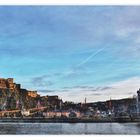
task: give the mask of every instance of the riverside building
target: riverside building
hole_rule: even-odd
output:
[[[137,112],[140,116],[140,88],[137,92]]]

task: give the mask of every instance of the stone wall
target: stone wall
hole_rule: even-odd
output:
[[[16,85],[17,84],[13,83],[13,78],[3,79],[5,78],[0,78],[0,88],[4,89],[7,88],[14,89]]]
[[[38,91],[32,91],[25,89],[21,88],[21,85],[19,84],[14,83],[14,79],[13,78],[3,79],[5,78],[0,78],[0,110],[8,110],[21,109],[26,108],[24,109],[35,108],[41,106],[46,106],[51,109],[55,109],[60,108],[60,103],[61,101],[58,96],[46,96],[40,97],[40,95],[36,92]]]
[[[18,109],[27,108],[25,109],[36,107],[36,103],[37,105],[39,94],[38,96],[37,91],[29,91],[25,89],[22,89],[20,84],[18,84],[14,83],[14,79],[13,78],[3,79],[5,78],[0,78],[0,110],[7,110]]]

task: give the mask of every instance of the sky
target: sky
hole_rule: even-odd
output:
[[[88,102],[109,100],[110,98],[115,99],[133,97],[140,86],[140,16],[140,6],[0,6],[0,77],[3,78],[13,77],[16,83],[20,83],[22,87],[31,90],[37,90],[40,95],[57,95],[65,101],[83,102],[86,96]]]

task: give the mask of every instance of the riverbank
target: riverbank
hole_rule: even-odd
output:
[[[0,123],[0,135],[103,135],[108,134],[106,135],[121,134],[129,134],[127,135],[136,134],[140,134],[140,127],[139,123],[18,123],[14,122],[16,123]]]
[[[111,123],[120,122],[124,123],[125,122],[127,123],[140,122],[140,119],[128,120],[117,120],[111,119],[113,120],[109,119],[99,119],[101,120],[97,119],[85,119],[71,118],[67,119],[55,118],[0,118],[0,123],[6,122],[15,123]]]

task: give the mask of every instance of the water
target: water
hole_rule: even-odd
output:
[[[140,123],[0,123],[0,134],[26,134],[41,135],[46,134],[44,135],[55,134],[140,134]]]

